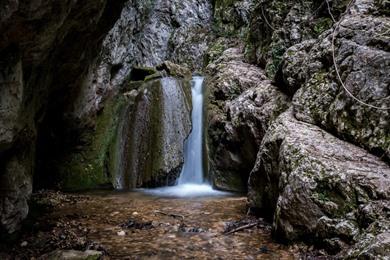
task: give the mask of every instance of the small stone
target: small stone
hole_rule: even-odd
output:
[[[27,241],[23,241],[21,244],[21,247],[25,247],[29,244],[28,243]]]
[[[110,216],[114,216],[120,213],[120,212],[117,211],[112,213],[111,212]]]
[[[118,231],[117,234],[119,236],[125,236],[126,234],[126,232],[122,230],[120,231]]]
[[[137,212],[133,212],[132,215],[135,216],[139,215],[139,213]]]

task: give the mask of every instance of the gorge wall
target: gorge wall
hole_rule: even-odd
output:
[[[10,233],[15,231],[28,212],[27,200],[33,188],[50,187],[72,190],[112,186],[119,188],[150,187],[172,184],[183,164],[182,145],[190,132],[188,80],[193,72],[205,74],[208,97],[207,118],[207,137],[210,177],[216,188],[230,191],[247,192],[250,211],[272,221],[274,237],[284,241],[309,240],[334,254],[353,259],[360,257],[372,258],[389,255],[390,244],[389,195],[390,187],[390,109],[389,4],[385,1],[374,0],[332,1],[227,0],[83,1],[41,1],[37,3],[8,0],[0,5],[0,33],[4,36],[0,43],[0,195],[1,227]],[[344,88],[348,89],[360,102],[347,93]]]

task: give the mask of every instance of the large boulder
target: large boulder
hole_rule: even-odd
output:
[[[380,3],[375,1],[355,1],[347,13],[342,19],[335,33],[334,47],[332,43],[333,31],[329,30],[320,36],[318,40],[307,41],[291,47],[284,56],[283,67],[279,78],[283,81],[282,85],[285,90],[290,93],[297,91],[293,99],[294,112],[296,117],[300,120],[318,125],[342,138],[365,148],[376,155],[388,161],[390,157],[390,92],[389,88],[390,80],[388,73],[390,66],[389,39],[386,35],[390,22],[388,17],[377,15],[380,10]],[[333,54],[341,77],[341,81],[336,72],[333,58]],[[343,88],[345,87],[355,97],[353,97]]]
[[[140,89],[134,90],[134,101],[123,112],[118,128],[117,136],[114,141],[112,152],[109,162],[111,166],[114,187],[119,189],[141,187],[154,187],[170,185],[174,184],[180,173],[184,160],[184,144],[191,130],[191,87],[188,81],[168,77],[143,83]]]
[[[208,130],[208,138],[210,165],[210,171],[215,186],[220,189],[242,192],[246,191],[248,175],[254,164],[257,151],[261,141],[270,123],[282,112],[287,109],[289,102],[287,97],[283,94],[265,78],[262,70],[242,61],[243,57],[238,49],[227,49],[221,57],[207,67],[211,76],[207,82],[210,102],[208,110],[209,125]]]
[[[269,129],[262,142],[257,158],[256,164],[250,175],[248,199],[250,207],[256,212],[272,218],[274,233],[278,238],[288,240],[308,239],[320,243],[332,252],[337,252],[358,241],[361,236],[374,236],[381,233],[386,234],[388,228],[381,230],[374,228],[378,223],[382,223],[386,226],[389,221],[388,212],[390,193],[390,167],[379,159],[361,148],[340,140],[316,126],[296,120],[289,109],[279,117]]]
[[[272,121],[276,119],[278,115],[287,109],[289,105],[289,99],[274,86],[270,82],[265,80],[260,82],[253,88],[247,90],[235,99],[227,102],[224,108],[225,115],[222,122],[221,117],[215,117],[210,120],[209,133],[210,146],[213,145],[210,153],[211,163],[211,171],[215,187],[219,189],[244,192],[242,191],[246,191],[249,174],[253,167],[256,160],[256,155],[263,137]]]

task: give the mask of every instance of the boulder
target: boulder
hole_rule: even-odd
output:
[[[321,35],[318,40],[303,42],[288,49],[284,56],[283,67],[280,77],[283,82],[284,89],[291,93],[297,91],[293,99],[294,115],[300,120],[317,125],[343,139],[365,148],[388,162],[390,157],[390,91],[388,87],[390,83],[388,72],[390,68],[389,38],[385,34],[390,23],[389,18],[377,15],[380,3],[372,1],[355,1],[349,11],[342,19],[338,28],[335,33],[334,49],[335,60],[343,83],[352,96],[344,89],[336,73],[333,61],[333,50],[332,43],[333,31],[329,30]]]
[[[288,110],[279,117],[270,127],[261,144],[255,166],[250,174],[248,198],[249,204],[253,211],[267,216],[273,220],[273,232],[278,238],[290,241],[300,239],[304,240],[310,238],[312,242],[320,243],[332,252],[337,252],[352,244],[358,242],[359,236],[372,233],[370,229],[374,222],[383,220],[384,225],[389,221],[387,212],[390,193],[390,167],[379,159],[361,148],[340,140],[316,126],[298,120],[293,116],[292,111]]]
[[[121,117],[117,127],[116,133],[109,150],[108,164],[109,175],[113,177],[114,188],[125,189],[139,187],[153,187],[173,185],[180,173],[184,160],[184,143],[191,130],[191,88],[187,80],[168,77],[144,82],[133,96],[133,100],[127,104],[124,110],[120,113]]]
[[[210,145],[213,145],[210,155],[211,161],[211,171],[213,175],[214,185],[219,189],[235,191],[246,191],[249,174],[253,167],[256,159],[256,155],[263,137],[272,122],[277,116],[288,108],[290,99],[269,82],[265,80],[258,83],[256,87],[251,88],[245,91],[239,96],[231,101],[227,101],[224,108],[225,116],[222,122],[218,116],[211,119],[209,129],[209,135]]]
[[[268,81],[265,78],[262,70],[252,65],[243,62],[243,56],[239,49],[226,49],[218,59],[207,67],[210,77],[207,81],[210,102],[208,110],[209,125],[208,130],[208,140],[210,164],[210,171],[215,187],[225,190],[245,192],[246,190],[248,176],[254,164],[257,151],[263,136],[271,122],[275,118],[288,107],[289,102],[287,97]]]
[[[157,66],[157,69],[161,71],[164,71],[169,75],[173,77],[187,78],[187,79],[191,77],[192,75],[191,71],[185,66],[176,64],[172,62],[168,61],[164,61],[163,63]]]

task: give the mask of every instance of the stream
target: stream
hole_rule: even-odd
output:
[[[139,192],[96,191],[87,193],[74,195],[57,193],[41,194],[39,201],[51,204],[51,210],[34,221],[31,233],[25,233],[17,247],[13,249],[15,255],[28,258],[46,253],[59,248],[84,250],[91,247],[98,250],[104,250],[106,254],[105,259],[296,259],[300,257],[303,247],[281,245],[271,240],[270,225],[261,221],[256,226],[229,234],[223,234],[227,229],[236,225],[243,225],[245,221],[254,221],[246,216],[246,197],[231,195],[195,198],[186,198],[158,197]],[[22,248],[23,243],[27,244]]]

